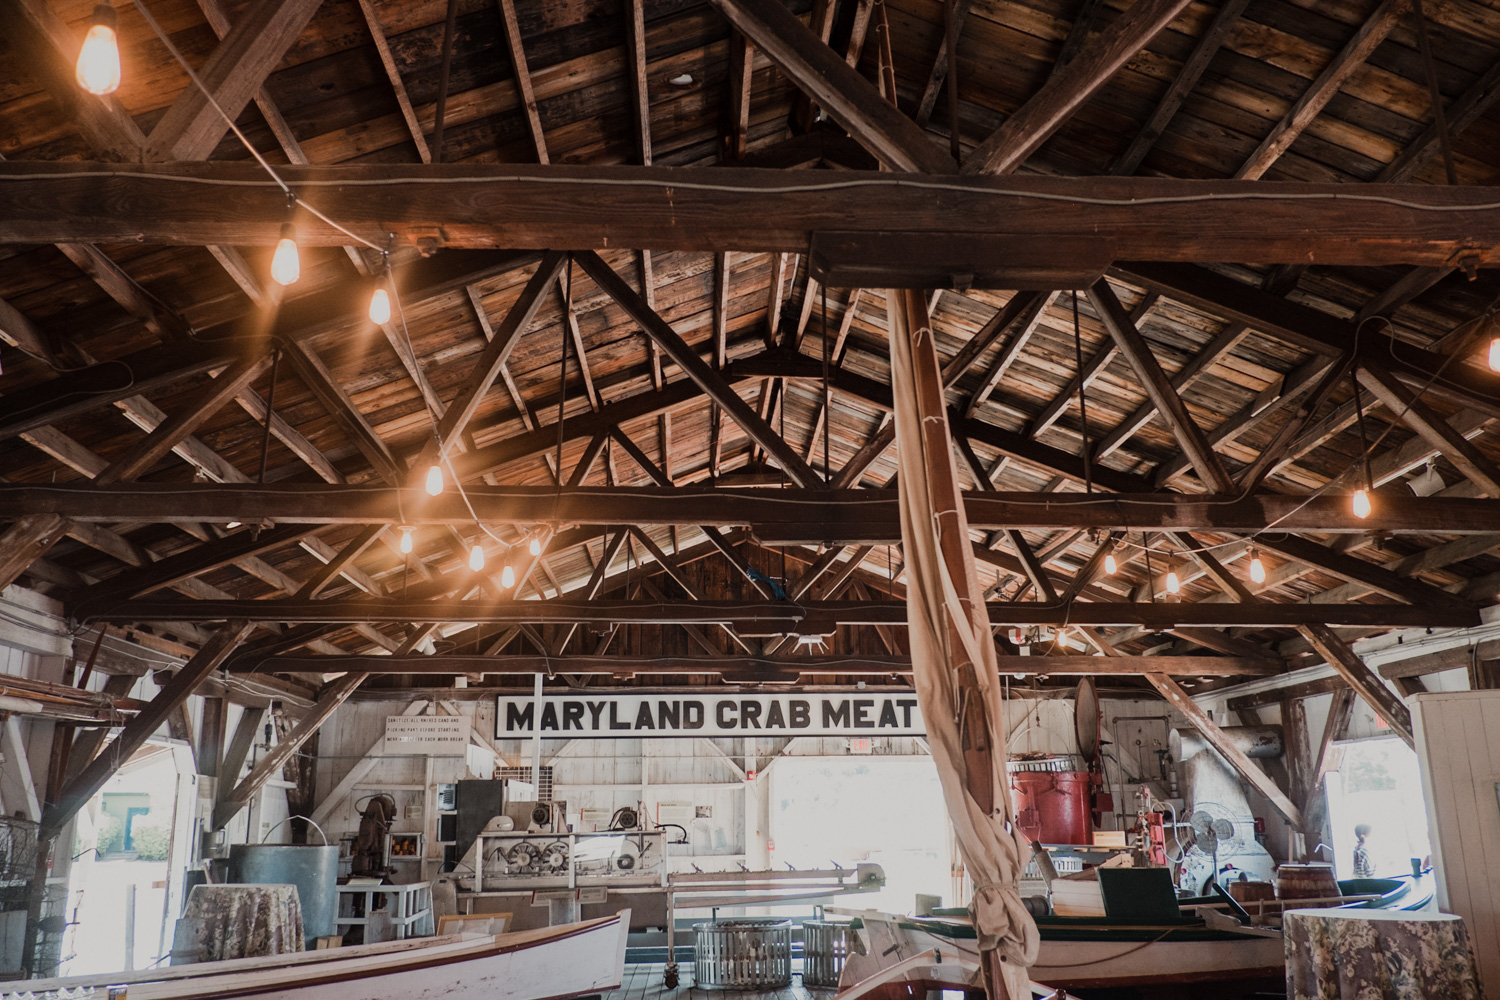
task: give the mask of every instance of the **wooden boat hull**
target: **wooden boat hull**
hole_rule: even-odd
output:
[[[173,967],[152,972],[20,981],[1,1000],[10,1000],[27,991],[40,1000],[63,991],[124,985],[129,1000],[392,1000],[557,1000],[616,989],[622,982],[629,910],[610,917],[544,929],[499,935],[456,935],[343,949]]]

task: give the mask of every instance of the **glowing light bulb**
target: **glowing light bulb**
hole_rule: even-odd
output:
[[[1500,372],[1500,336],[1491,340],[1488,353],[1488,363],[1492,370]]]
[[[508,589],[514,586],[516,581],[514,570],[510,565],[506,565],[502,571],[501,580],[501,585],[503,589]]]
[[[102,4],[95,7],[92,23],[87,33],[76,64],[76,78],[79,85],[87,92],[101,96],[110,94],[117,90],[121,82],[121,66],[117,35],[117,15],[112,7]]]
[[[389,322],[391,318],[391,308],[389,295],[386,289],[378,286],[372,293],[368,314],[371,321],[377,325],[383,325]]]
[[[485,562],[485,556],[484,551],[481,545],[475,544],[471,549],[469,559],[469,566],[472,571],[478,572],[483,569]]]
[[[542,551],[542,543],[539,535],[533,535],[529,543],[528,550],[530,555],[534,557],[540,555]]]
[[[1105,556],[1104,563],[1104,569],[1107,575],[1115,575],[1118,569],[1117,559],[1110,553]]]
[[[1355,491],[1351,498],[1351,508],[1354,516],[1363,519],[1368,517],[1372,510],[1371,502],[1367,490],[1362,488]]]
[[[428,494],[435,497],[442,493],[444,488],[444,480],[440,464],[434,463],[427,472],[425,487]]]
[[[295,227],[290,223],[284,223],[281,228],[281,237],[275,249],[271,263],[271,276],[277,283],[286,286],[296,283],[300,277],[300,262]]]
[[[1169,593],[1175,595],[1179,593],[1181,584],[1177,573],[1174,568],[1168,572],[1166,579],[1166,588]]]
[[[403,554],[410,554],[413,550],[413,528],[404,525],[401,529],[400,550]]]
[[[1264,583],[1267,577],[1267,573],[1264,564],[1258,554],[1252,551],[1249,571],[1251,580],[1256,584]]]

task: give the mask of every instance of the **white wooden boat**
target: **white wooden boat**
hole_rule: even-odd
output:
[[[1195,983],[1241,983],[1283,975],[1283,942],[1279,932],[1256,929],[1236,930],[1206,927],[1197,921],[1161,926],[1108,924],[1101,920],[1040,921],[1043,933],[1038,959],[1029,971],[1034,984],[1053,990]],[[907,996],[909,990],[971,988],[981,985],[978,947],[972,926],[956,920],[900,917],[866,912],[858,913],[865,937],[863,954],[850,954],[842,972],[837,1000],[857,1000],[861,997]]]
[[[629,909],[611,917],[502,935],[464,934],[247,959],[209,962],[144,971],[12,982],[0,1000],[81,1000],[92,997],[115,1000],[362,1000],[556,1000],[609,991],[622,984]]]

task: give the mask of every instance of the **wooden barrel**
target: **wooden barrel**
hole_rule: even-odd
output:
[[[1248,902],[1269,901],[1275,898],[1275,890],[1272,883],[1261,881],[1247,881],[1231,881],[1225,884],[1231,896],[1237,901],[1243,903]]]
[[[1286,863],[1277,868],[1276,897],[1281,900],[1322,899],[1339,896],[1340,890],[1331,865],[1324,863]]]

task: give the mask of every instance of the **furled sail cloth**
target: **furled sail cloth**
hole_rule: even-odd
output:
[[[1002,980],[1011,998],[1030,997],[1025,969],[1035,960],[1039,945],[1038,929],[1021,902],[1016,882],[1029,855],[1024,838],[1014,824],[1007,785],[1004,717],[994,642],[976,573],[967,520],[956,480],[935,345],[922,291],[892,290],[887,292],[902,534],[907,572],[908,621],[914,682],[947,808],[975,888],[971,911],[981,951],[988,955],[991,994],[998,994]]]

